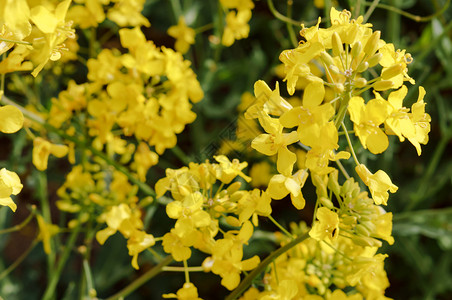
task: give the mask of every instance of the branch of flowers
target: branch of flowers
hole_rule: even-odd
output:
[[[82,148],[89,150],[94,155],[99,157],[119,171],[126,175],[130,181],[139,187],[145,194],[155,198],[156,195],[154,191],[150,186],[143,182],[142,182],[131,173],[126,168],[107,156],[105,153],[96,149],[75,137],[71,136],[67,134],[61,130],[50,125],[46,123],[44,119],[38,116],[19,105],[7,98],[8,97],[2,96],[2,102],[6,104],[12,105],[18,108],[24,115],[24,116],[33,121],[38,123],[46,129],[53,132],[57,134],[61,137],[67,140],[72,142],[78,146]]]
[[[31,244],[24,253],[19,256],[11,265],[0,273],[0,281],[2,280],[18,266],[20,265],[20,264],[29,254],[39,242],[39,241],[36,237]]]
[[[281,255],[289,250],[309,237],[309,233],[307,231],[306,233],[297,237],[293,240],[287,244],[278,249],[273,252],[268,256],[250,273],[242,280],[238,287],[227,296],[224,300],[232,300],[236,299],[251,285],[253,280],[262,272],[263,272],[268,265]]]
[[[295,237],[289,232],[280,224],[270,215],[268,217],[272,223],[278,227],[281,231],[289,237],[293,239]]]
[[[388,5],[384,4],[377,4],[376,7],[388,10],[399,14],[403,16],[413,20],[417,22],[427,22],[436,17],[442,14],[446,11],[450,4],[451,0],[447,0],[442,9],[439,10],[433,14],[426,16],[418,16],[404,11],[393,6]],[[367,6],[371,6],[374,4],[370,2],[365,2],[363,3]]]
[[[23,228],[32,220],[35,215],[36,211],[36,206],[34,205],[32,205],[32,210],[30,214],[28,215],[26,219],[19,224],[16,225],[9,228],[4,229],[0,230],[0,235],[12,232],[19,231]]]
[[[276,8],[275,8],[272,0],[267,0],[268,6],[272,14],[278,19],[282,21],[299,27],[301,22],[299,22],[285,16],[277,11]]]
[[[61,273],[70,255],[70,254],[74,247],[75,243],[77,237],[81,227],[81,223],[79,221],[78,224],[73,231],[72,231],[68,241],[65,246],[63,253],[59,259],[58,264],[56,268],[52,274],[48,285],[44,293],[43,300],[49,300],[53,299],[56,288],[59,280],[61,276]],[[80,220],[80,215],[79,218]]]
[[[123,289],[117,293],[105,299],[106,300],[113,300],[123,298],[131,293],[151,279],[158,274],[163,271],[163,268],[170,264],[173,260],[171,255],[169,255],[153,268],[148,271],[141,276]]]
[[[350,148],[350,152],[351,152],[353,157],[356,164],[357,165],[359,165],[360,164],[354,151],[354,149],[351,142],[350,138],[348,134],[347,129],[343,121],[341,124],[342,128],[343,127],[345,134],[346,139],[348,144]]]

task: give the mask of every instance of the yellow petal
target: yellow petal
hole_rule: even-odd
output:
[[[16,132],[21,128],[22,128],[24,120],[24,117],[22,113],[19,109],[15,107],[10,105],[5,105],[7,106],[0,107],[0,131],[6,133],[12,133]]]

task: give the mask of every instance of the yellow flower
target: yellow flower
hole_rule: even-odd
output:
[[[182,17],[179,17],[178,25],[174,26],[171,26],[168,30],[168,34],[176,39],[175,45],[175,49],[179,52],[183,54],[184,54],[188,51],[191,44],[194,44],[195,40],[195,30],[187,26],[186,25],[184,17],[180,16]]]
[[[251,178],[243,173],[244,172],[240,171],[247,167],[248,163],[244,162],[240,163],[237,159],[233,159],[232,162],[224,155],[217,156],[213,156],[215,160],[220,163],[219,168],[217,168],[217,178],[221,180],[223,183],[227,184],[231,182],[236,176],[240,176],[248,182],[250,182]]]
[[[391,112],[391,106],[387,101],[378,98],[371,100],[365,105],[363,97],[352,97],[349,102],[348,110],[350,114],[350,119],[353,120],[355,133],[359,138],[364,148],[367,149],[374,154],[379,154],[386,150],[389,144],[388,137],[379,126],[387,119]]]
[[[17,108],[13,106],[9,105],[4,105],[6,106],[0,107],[0,131],[4,133],[12,133],[16,132],[23,127],[24,117],[21,111]]]
[[[287,175],[292,173],[293,164],[296,162],[296,155],[286,147],[298,141],[297,132],[293,131],[289,133],[283,133],[284,128],[280,123],[279,119],[273,118],[264,113],[259,117],[259,121],[266,133],[258,135],[252,142],[251,147],[268,156],[272,156],[277,154],[277,168],[280,173]]]
[[[272,177],[269,183],[267,190],[268,195],[273,199],[277,200],[282,199],[290,193],[292,204],[298,209],[303,209],[305,205],[305,200],[302,194],[301,190],[308,176],[307,170],[300,170],[291,176],[286,176],[282,174],[277,174]]]
[[[30,12],[30,18],[36,26],[42,33],[44,37],[40,36],[34,37],[33,46],[32,59],[37,65],[31,74],[36,77],[43,68],[49,59],[53,61],[60,59],[61,55],[60,51],[64,46],[64,41],[68,38],[73,38],[75,37],[73,28],[71,29],[72,22],[66,22],[66,13],[72,0],[64,0],[58,4],[53,12],[49,11],[47,7],[40,5],[33,7]]]
[[[339,217],[337,213],[332,211],[325,207],[321,207],[317,210],[316,217],[319,222],[315,222],[312,228],[309,233],[310,236],[318,241],[321,241],[327,238],[332,240],[337,238],[339,234]]]
[[[4,168],[0,169],[0,205],[9,206],[13,212],[17,209],[17,205],[13,201],[10,196],[13,195],[17,195],[21,190],[23,186],[20,181],[19,177],[16,173],[9,171]]]
[[[44,219],[41,215],[37,215],[37,219],[39,228],[39,234],[38,239],[42,240],[45,253],[48,254],[52,253],[51,246],[51,237],[59,232],[59,228],[57,225],[53,224],[46,223]]]
[[[418,155],[420,155],[421,151],[420,144],[426,144],[428,141],[428,134],[430,131],[430,124],[431,118],[429,114],[425,113],[425,107],[426,103],[423,100],[425,93],[425,89],[420,86],[419,89],[419,94],[417,102],[413,104],[411,108],[410,119],[414,125],[415,131],[415,135],[411,137],[408,137],[408,139],[416,148]]]
[[[55,156],[60,158],[64,156],[68,153],[68,147],[65,145],[55,145],[47,141],[40,137],[36,137],[33,142],[33,156],[32,161],[35,166],[38,170],[43,171],[47,169],[48,159],[49,155],[52,154]]]
[[[222,40],[222,44],[227,47],[231,46],[234,42],[236,40],[242,39],[248,37],[249,32],[250,28],[248,22],[251,18],[252,15],[251,10],[246,9],[244,10],[239,10],[238,12],[232,11],[229,12],[226,17],[226,26],[224,30]]]
[[[175,298],[179,300],[202,300],[202,298],[199,298],[197,288],[190,282],[186,282],[183,286],[182,288],[177,291],[177,295],[173,293],[167,294],[163,294],[162,297],[165,298]]]
[[[359,176],[368,187],[372,195],[372,197],[376,205],[387,205],[387,201],[389,196],[388,189],[391,193],[395,193],[399,188],[395,185],[394,185],[389,177],[383,170],[378,170],[374,175],[369,171],[365,165],[361,164],[355,167],[355,169]]]

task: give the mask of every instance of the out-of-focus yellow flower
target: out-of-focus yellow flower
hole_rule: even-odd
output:
[[[57,225],[53,224],[46,223],[44,219],[41,215],[37,215],[37,219],[39,228],[39,234],[38,239],[42,241],[43,243],[44,250],[46,254],[50,254],[52,252],[51,245],[50,241],[52,236],[57,234],[59,232],[59,228]]]
[[[18,131],[18,130],[22,128],[24,120],[24,117],[21,111],[17,108],[11,105],[6,105],[2,107],[0,107],[0,132],[7,133],[13,133]]]
[[[195,40],[195,31],[191,28],[186,25],[184,17],[181,16],[179,19],[178,24],[174,26],[171,26],[168,30],[168,34],[176,39],[175,45],[175,49],[180,53],[184,54],[188,51],[191,44],[194,44]]]
[[[46,140],[40,137],[34,138],[33,144],[32,161],[35,166],[38,170],[43,171],[47,169],[49,155],[51,154],[59,158],[64,157],[68,152],[68,147],[65,145],[57,145],[53,144]]]
[[[250,28],[248,23],[252,15],[251,10],[242,10],[237,12],[231,11],[227,14],[226,19],[226,27],[225,27],[222,39],[222,44],[227,47],[231,46],[234,42],[236,40],[242,39],[248,37],[249,32]]]
[[[13,201],[10,196],[13,195],[17,195],[21,190],[23,186],[20,181],[19,177],[16,173],[9,171],[4,168],[0,169],[0,205],[9,206],[13,212],[17,209],[17,205]]]

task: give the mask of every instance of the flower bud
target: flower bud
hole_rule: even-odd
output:
[[[364,78],[358,78],[354,80],[354,85],[358,88],[362,88],[367,85],[367,80]]]
[[[344,51],[341,39],[338,33],[336,32],[334,32],[332,36],[332,45],[333,55],[336,56],[340,56],[340,54]]]
[[[355,230],[357,234],[363,236],[368,237],[370,236],[370,232],[366,227],[361,224],[359,224],[355,226]]]
[[[353,46],[351,52],[351,54],[353,58],[357,58],[360,54],[362,50],[362,43],[359,41],[357,41]]]
[[[373,84],[373,88],[377,91],[384,91],[390,89],[394,84],[394,82],[390,80],[382,80],[378,81]]]
[[[334,208],[334,204],[333,203],[329,198],[324,197],[320,197],[319,200],[321,204],[329,209],[333,209]]]
[[[329,68],[331,72],[335,74],[339,74],[340,72],[339,68],[338,67],[334,65],[330,65]]]
[[[383,56],[383,54],[381,53],[377,53],[375,54],[368,59],[367,62],[370,68],[371,67],[372,67],[378,64],[382,58]]]
[[[369,66],[368,62],[366,61],[362,63],[357,67],[356,71],[359,73],[361,73],[367,70]]]
[[[357,223],[357,218],[354,216],[346,216],[342,218],[342,223],[345,225],[353,225]]]
[[[323,51],[320,54],[322,60],[325,64],[325,65],[329,66],[334,65],[334,61],[333,59],[327,52]]]
[[[395,64],[387,68],[384,68],[381,73],[381,78],[385,80],[386,80],[403,73],[404,67],[402,64]]]
[[[354,243],[360,246],[376,247],[380,247],[382,246],[382,242],[376,239],[369,237],[361,236],[357,236],[355,235],[351,237],[351,238]]]
[[[369,38],[364,48],[364,52],[369,56],[373,55],[378,50],[381,33],[380,31],[375,31]]]

